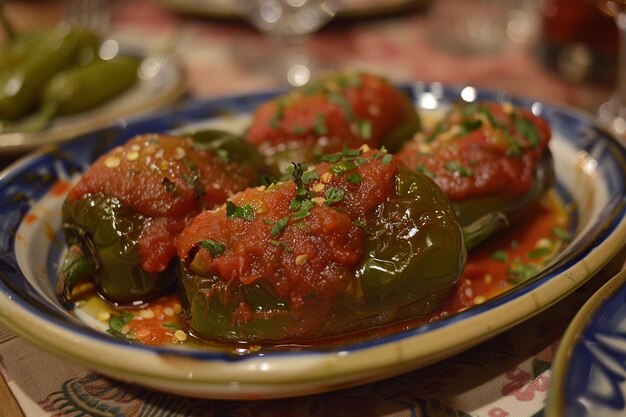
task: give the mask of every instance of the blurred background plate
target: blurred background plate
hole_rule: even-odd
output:
[[[94,109],[73,115],[55,118],[49,126],[42,131],[33,133],[0,133],[0,155],[7,155],[21,153],[35,148],[39,146],[61,142],[112,123],[120,118],[149,112],[172,102],[182,96],[186,89],[186,75],[180,64],[171,57],[156,56],[145,56],[140,69],[140,79],[132,88],[115,98],[110,100]],[[136,56],[142,56],[132,52]]]
[[[554,362],[552,380],[546,412],[547,417],[605,417],[626,415],[626,315],[626,270],[623,270],[608,282],[590,298],[575,317],[562,340]]]

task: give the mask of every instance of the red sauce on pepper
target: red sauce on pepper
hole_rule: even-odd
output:
[[[196,148],[192,139],[155,134],[139,136],[105,154],[97,160],[68,195],[68,200],[77,199],[86,194],[97,194],[117,198],[123,205],[137,213],[142,214],[152,219],[142,233],[139,243],[139,251],[142,258],[142,266],[146,271],[155,272],[164,270],[175,255],[174,239],[192,217],[203,208],[211,208],[224,202],[228,196],[248,186],[258,180],[258,173],[236,163],[226,163],[212,151]]]
[[[199,273],[217,275],[226,283],[236,281],[248,285],[261,278],[272,286],[280,298],[289,300],[294,315],[308,322],[324,319],[337,294],[343,293],[352,281],[352,270],[360,260],[363,252],[365,233],[355,222],[380,203],[393,191],[393,178],[397,170],[397,162],[387,153],[370,150],[362,155],[362,165],[352,171],[360,176],[359,184],[350,183],[348,174],[337,174],[331,170],[335,165],[325,162],[303,175],[313,176],[307,187],[313,194],[309,201],[313,204],[305,216],[299,218],[298,211],[290,208],[297,196],[297,185],[292,181],[273,185],[268,188],[249,189],[232,198],[232,203],[239,208],[248,207],[254,212],[254,219],[228,217],[226,206],[199,214],[181,234],[177,240],[178,256]],[[193,253],[203,242],[208,240],[222,246],[220,253],[202,248]],[[245,322],[251,319],[249,307],[241,305],[238,319]],[[307,312],[304,305],[317,309]],[[342,196],[333,202],[333,194]],[[316,303],[304,302],[314,297]]]
[[[449,198],[456,201],[468,198],[496,194],[511,196],[522,195],[528,191],[533,181],[533,174],[538,160],[546,148],[551,135],[549,127],[545,121],[529,112],[506,104],[496,103],[481,104],[478,111],[469,105],[454,110],[430,132],[417,135],[414,141],[410,142],[398,153],[398,157],[410,167],[418,169],[433,177]]]
[[[308,146],[317,143],[322,147],[324,153],[340,151],[344,145],[350,148],[356,148],[365,143],[372,147],[380,147],[382,138],[389,133],[398,125],[407,121],[410,107],[405,96],[382,78],[367,74],[348,73],[323,80],[311,86],[292,91],[279,98],[265,103],[258,107],[254,114],[247,138],[254,145],[268,144],[272,147]]]
[[[555,230],[566,228],[568,219],[563,207],[556,197],[548,194],[532,214],[501,236],[471,252],[464,271],[456,286],[438,310],[427,317],[410,320],[361,333],[322,341],[307,343],[324,345],[340,343],[361,338],[374,338],[402,330],[416,327],[424,323],[435,321],[484,302],[514,288],[517,282],[515,272],[519,265],[523,265],[535,272],[540,271],[551,258],[562,249],[567,242],[555,235]],[[180,312],[180,302],[177,295],[171,295],[148,303],[142,310],[130,310],[136,317],[128,323],[135,339],[146,344],[165,344],[182,342],[174,337],[175,329],[183,326],[181,318],[177,314],[173,317],[162,313],[167,306]],[[141,312],[147,309],[154,310],[154,317],[147,319],[141,317]],[[205,343],[189,337],[191,343]],[[279,346],[275,349],[288,349],[290,346]],[[547,251],[539,250],[546,247]]]

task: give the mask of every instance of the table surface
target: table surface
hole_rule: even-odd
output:
[[[209,416],[451,416],[522,417],[542,415],[550,381],[550,367],[561,337],[570,321],[580,307],[624,262],[624,252],[607,268],[574,293],[546,311],[470,350],[431,366],[383,381],[337,392],[289,399],[253,402],[214,401],[183,398],[117,382],[40,350],[0,325],[0,416],[110,415]],[[546,68],[538,61],[535,43],[509,44],[499,52],[487,55],[455,55],[436,48],[429,35],[426,9],[417,9],[396,15],[373,19],[339,19],[311,37],[306,45],[307,53],[324,68],[352,67],[381,74],[395,82],[424,81],[498,89],[556,104],[574,107],[592,113],[610,94],[609,84],[570,83]],[[189,95],[183,99],[205,98],[275,88],[279,82],[260,66],[271,47],[270,41],[242,22],[178,14],[154,0],[130,0],[115,3],[110,35],[121,43],[154,51],[168,51],[187,70]],[[54,24],[60,15],[59,3],[51,0],[8,2],[7,12],[21,27]],[[14,156],[0,158],[0,166],[7,166]]]

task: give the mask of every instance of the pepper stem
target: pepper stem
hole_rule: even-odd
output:
[[[500,212],[490,212],[464,227],[462,229],[463,234],[466,247],[469,250],[477,246],[492,235],[508,226],[509,222],[507,216]]]
[[[72,303],[71,298],[72,292],[78,282],[87,277],[92,276],[95,271],[93,264],[88,259],[78,245],[71,245],[65,258],[64,258],[59,276],[57,280],[56,289],[56,294],[61,303],[67,308],[72,308]]]

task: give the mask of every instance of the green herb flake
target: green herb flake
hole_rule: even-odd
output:
[[[496,260],[501,262],[505,262],[507,259],[507,254],[505,250],[500,250],[493,252],[490,256],[491,259]]]
[[[447,170],[454,173],[459,175],[462,177],[470,177],[473,175],[473,171],[469,168],[460,164],[456,161],[451,161],[445,164]]]
[[[272,185],[277,182],[277,181],[266,174],[263,174],[261,177],[261,185],[267,187],[268,187]]]
[[[109,327],[107,330],[107,332],[117,337],[124,339],[134,339],[134,335],[130,332],[124,332],[124,328],[134,317],[133,313],[127,312],[123,312],[125,313],[112,315],[109,319]]]
[[[387,154],[382,158],[382,162],[384,165],[388,165],[391,164],[392,160],[393,160],[393,156],[391,154]]]
[[[479,119],[467,119],[462,121],[460,135],[462,136],[466,136],[470,133],[474,131],[479,129],[482,125],[482,121]]]
[[[522,263],[519,259],[516,259],[511,265],[508,271],[509,281],[514,284],[519,284],[533,277],[539,273],[539,267],[535,265],[531,264],[526,264]]]
[[[290,218],[290,216],[286,216],[282,218],[275,222],[271,230],[271,236],[276,236],[282,232],[286,226]]]
[[[311,181],[318,180],[320,178],[318,173],[314,170],[305,172],[301,175],[301,179],[303,184],[308,185]]]
[[[324,204],[328,206],[339,202],[343,200],[344,194],[344,190],[339,188],[333,187],[329,187],[326,192],[325,195],[325,202]]]
[[[366,141],[372,138],[372,124],[369,120],[365,119],[359,119],[357,122],[357,128],[358,136]]]
[[[282,99],[280,99],[276,101],[277,107],[277,109],[275,113],[272,117],[269,122],[269,126],[273,129],[277,129],[279,126],[284,117],[285,103]]]
[[[328,132],[328,128],[326,124],[326,115],[322,113],[318,113],[314,121],[314,124],[313,129],[316,134],[322,136],[322,135],[326,135]]]
[[[552,229],[553,236],[554,235],[562,242],[569,242],[573,239],[571,235],[568,231],[561,227],[556,227]]]
[[[435,178],[435,173],[429,169],[427,168],[425,164],[422,163],[417,166],[416,166],[415,170],[418,172],[420,172],[425,175],[431,178]]]
[[[534,249],[527,254],[529,255],[527,255],[529,259],[535,259],[544,257],[549,255],[552,253],[552,249],[548,247],[543,246]]]
[[[359,173],[355,173],[350,175],[346,178],[348,182],[353,184],[360,185],[362,182],[362,175]]]
[[[226,215],[228,219],[235,218],[239,218],[248,221],[253,221],[255,217],[254,210],[251,205],[238,206],[233,203],[229,200],[226,204]]]
[[[342,159],[343,157],[344,156],[340,153],[337,153],[335,154],[322,155],[324,156],[320,157],[320,161],[324,162],[335,163]]]
[[[216,257],[224,253],[226,249],[225,245],[210,239],[206,239],[201,242],[201,243],[200,247],[203,249],[208,250],[210,254],[214,257]]]
[[[177,330],[181,329],[180,325],[179,325],[175,323],[164,323],[160,325],[162,326],[161,327],[168,329]]]
[[[331,166],[329,170],[333,173],[337,175],[340,175],[348,171],[350,171],[356,169],[357,167],[356,163],[352,161],[343,160],[338,162]]]
[[[310,215],[310,211],[315,205],[316,204],[312,201],[307,199],[307,200],[302,201],[298,211],[297,211],[292,215],[293,220],[299,220],[304,218]]]
[[[330,102],[342,108],[348,120],[351,121],[355,118],[351,108],[349,103],[345,97],[335,93],[331,92],[329,95]]]
[[[293,251],[292,249],[288,247],[285,243],[281,241],[269,239],[268,242],[273,245],[279,247],[287,252],[292,253]]]
[[[354,225],[360,228],[364,231],[367,236],[369,236],[373,233],[371,231],[364,222],[358,221],[356,220],[352,222]]]

